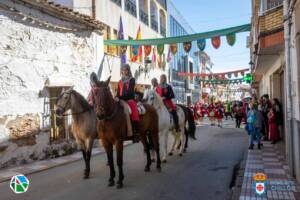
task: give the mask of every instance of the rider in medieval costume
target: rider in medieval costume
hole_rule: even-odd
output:
[[[164,74],[160,76],[160,84],[156,87],[156,91],[163,99],[163,101],[170,113],[172,114],[174,121],[176,131],[178,132],[180,131],[179,124],[178,120],[179,121],[176,109],[176,105],[172,102],[172,99],[176,97],[175,96],[172,88],[171,85],[167,84],[167,80],[166,75],[164,75]]]
[[[122,68],[121,72],[122,76],[122,77],[118,84],[116,99],[117,101],[122,100],[126,102],[130,108],[131,112],[130,119],[129,117],[129,112],[126,112],[127,121],[127,125],[130,126],[130,121],[131,119],[131,123],[133,130],[133,141],[134,143],[139,142],[139,122],[140,120],[136,101],[134,100],[135,94],[135,80],[132,76],[131,70],[129,65],[125,64]],[[127,136],[131,136],[130,132]]]
[[[96,86],[96,82],[98,81],[98,78],[95,72],[92,72],[90,76],[90,81],[91,89],[90,91],[87,99],[89,104],[92,106],[94,106],[94,104],[93,91]]]

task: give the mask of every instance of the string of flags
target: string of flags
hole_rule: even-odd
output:
[[[218,80],[225,80],[226,78],[230,79],[234,76],[236,77],[240,76],[244,76],[245,74],[249,69],[247,68],[243,69],[231,71],[218,73],[208,73],[210,74],[202,73],[194,73],[182,72],[178,72],[179,77],[180,76],[191,77],[198,77],[207,78],[209,80],[217,79]]]
[[[150,39],[141,39],[141,27],[138,28],[137,36],[135,40],[124,40],[124,37],[116,40],[105,40],[103,44],[110,46],[121,46],[120,51],[121,55],[125,55],[129,45],[132,55],[132,60],[135,61],[142,55],[142,51],[146,52],[144,53],[145,57],[150,56],[151,52],[156,53],[161,57],[164,53],[165,49],[165,45],[168,45],[168,52],[174,56],[178,51],[178,44],[183,44],[183,48],[186,53],[190,52],[192,48],[193,41],[196,41],[197,46],[200,51],[204,51],[207,46],[207,40],[210,39],[212,45],[215,49],[219,49],[221,45],[221,37],[225,35],[228,45],[233,46],[236,42],[236,34],[242,32],[250,31],[252,25],[248,24],[243,25],[234,27],[206,32],[180,36],[174,37],[170,37]],[[122,31],[123,36],[123,27],[119,27],[119,31]]]

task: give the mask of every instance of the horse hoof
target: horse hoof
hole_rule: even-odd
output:
[[[181,153],[178,155],[181,157],[184,155]]]
[[[153,158],[152,160],[151,158],[151,162],[155,162],[157,161]]]
[[[119,189],[123,188],[123,183],[117,183],[117,189]]]
[[[163,162],[161,163],[167,163],[167,160],[165,159],[161,161]]]
[[[172,156],[174,154],[171,152],[167,155]]]
[[[185,153],[188,151],[185,149],[182,151]]]
[[[114,181],[110,181],[108,185],[108,187],[111,187],[115,185],[115,182]]]

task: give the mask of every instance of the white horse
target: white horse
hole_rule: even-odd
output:
[[[174,141],[170,150],[169,155],[173,155],[173,152],[177,146],[176,144],[179,144],[181,141],[181,144],[185,144],[186,137],[184,133],[185,119],[185,115],[183,110],[181,107],[177,106],[177,115],[178,113],[180,131],[176,132],[173,118],[170,114],[163,102],[163,99],[153,90],[146,90],[144,93],[144,98],[143,98],[145,102],[146,103],[153,106],[156,110],[159,117],[159,132],[160,144],[164,144],[163,148],[162,161],[166,163],[166,159],[168,152],[168,137],[171,133],[174,137]],[[182,156],[184,151],[184,145],[181,145],[179,151],[179,156]],[[152,152],[152,156],[154,156],[154,152]],[[161,139],[165,140],[162,143]]]

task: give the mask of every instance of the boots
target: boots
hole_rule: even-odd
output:
[[[133,139],[132,137],[133,143],[138,143],[140,140],[140,132],[139,121],[134,121],[132,122],[133,132]]]
[[[176,110],[172,110],[171,113],[173,117],[175,127],[176,131],[176,132],[180,132],[179,121],[178,116]]]

